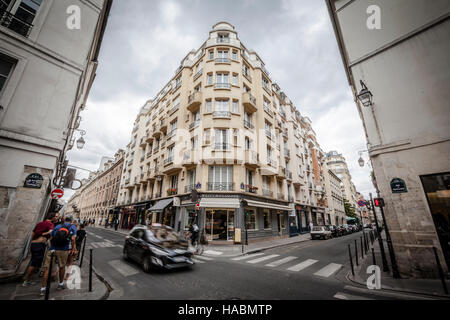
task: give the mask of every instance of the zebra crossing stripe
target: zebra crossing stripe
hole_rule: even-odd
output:
[[[334,296],[334,298],[342,300],[375,300],[373,299],[360,296],[352,295],[345,293],[345,294],[341,292],[337,292]]]
[[[314,275],[322,277],[328,277],[330,276],[341,268],[342,266],[341,264],[331,263],[330,264],[316,272]]]
[[[206,261],[210,261],[214,260],[214,259],[203,256],[197,256],[199,255],[195,256],[197,259],[206,260]]]
[[[254,264],[267,260],[280,256],[278,254],[274,254],[272,255],[271,255],[259,258],[253,260],[247,261],[247,263]]]
[[[302,270],[318,262],[318,260],[308,259],[301,263],[287,269],[287,270],[297,272]]]
[[[139,271],[133,267],[125,263],[120,260],[112,260],[114,261],[109,261],[108,264],[121,274],[126,277],[128,277],[139,273]]]
[[[98,244],[96,243],[90,243],[90,245],[94,248],[98,248]]]
[[[255,253],[257,254],[245,255],[247,256],[242,256],[235,258],[234,258],[230,260],[236,261],[248,259],[258,256],[264,255],[264,253]]]
[[[272,267],[276,267],[289,262],[294,260],[298,257],[290,256],[283,259],[278,260],[268,264],[265,266]]]
[[[205,261],[201,261],[194,258],[191,259],[191,260],[196,263],[203,264],[201,263],[205,263]]]

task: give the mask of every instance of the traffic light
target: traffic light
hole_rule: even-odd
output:
[[[374,206],[377,207],[383,207],[385,206],[384,199],[382,198],[375,198],[374,201]]]

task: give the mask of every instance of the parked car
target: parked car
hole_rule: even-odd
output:
[[[133,260],[140,264],[145,272],[149,272],[153,269],[171,269],[191,266],[195,263],[192,260],[192,252],[188,250],[188,242],[181,239],[177,233],[170,227],[159,225],[151,226],[135,226],[125,240],[123,251],[123,258],[126,260]]]
[[[338,227],[334,225],[329,225],[331,226],[328,226],[331,232],[333,237],[337,237],[341,236],[340,231]]]
[[[317,239],[331,239],[332,237],[332,233],[328,227],[324,226],[314,226],[312,229],[311,234],[311,238],[312,240]]]
[[[345,234],[351,234],[353,231],[351,227],[349,226],[351,225],[345,224],[343,226],[345,230]]]
[[[346,231],[345,227],[343,225],[339,225],[338,228],[340,236],[343,236],[347,234]]]

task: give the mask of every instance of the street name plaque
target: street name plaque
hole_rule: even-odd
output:
[[[390,183],[392,193],[404,193],[408,192],[407,189],[405,181],[399,178],[394,178]]]

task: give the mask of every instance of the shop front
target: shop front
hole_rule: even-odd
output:
[[[300,205],[296,205],[295,208],[295,213],[297,217],[299,234],[303,234],[309,232],[309,226],[308,211],[306,207]]]
[[[176,215],[177,211],[177,207],[173,207],[173,202],[174,198],[170,198],[166,199],[160,200],[157,203],[147,210],[147,215],[146,219],[152,224],[157,223],[174,228],[175,228]]]
[[[120,222],[120,228],[129,230],[133,228],[136,224],[136,209],[133,207],[126,207],[122,208],[122,218]]]
[[[240,202],[239,198],[202,198],[199,204],[201,209],[204,210],[203,223],[206,235],[208,241],[221,242],[233,242],[235,238],[236,218],[236,213],[240,206]]]
[[[312,214],[312,218],[314,225],[318,225],[321,226],[325,225],[326,221],[325,220],[325,210],[322,208],[312,208],[311,210]]]

